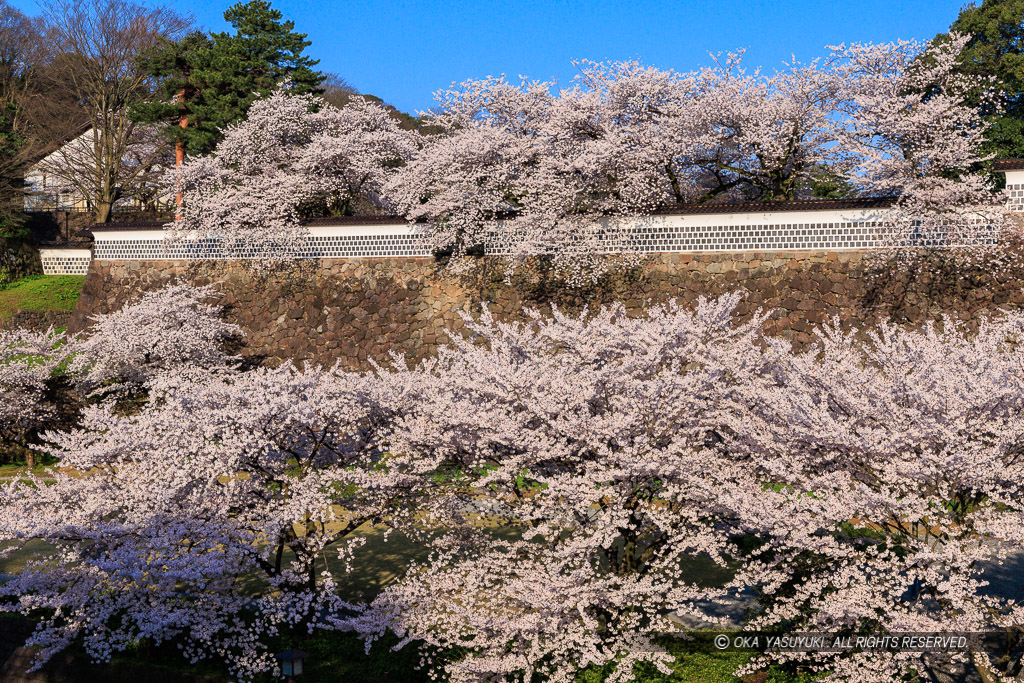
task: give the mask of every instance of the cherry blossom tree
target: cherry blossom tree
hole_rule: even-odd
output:
[[[92,325],[84,334],[74,335],[18,329],[0,333],[0,432],[5,445],[34,465],[38,432],[74,423],[82,406],[112,397],[144,399],[145,393],[172,377],[185,375],[193,377],[232,369],[240,360],[227,349],[241,338],[241,328],[222,320],[222,307],[203,303],[216,293],[213,288],[179,284],[144,294],[115,312],[93,316]]]
[[[856,44],[835,48],[830,62],[848,86],[840,111],[844,116],[841,144],[852,165],[847,177],[869,194],[899,198],[887,220],[894,226],[893,245],[983,247],[996,242],[1005,226],[1005,195],[995,192],[979,164],[989,159],[980,151],[987,126],[976,107],[968,106],[968,94],[986,85],[958,72],[957,60],[970,35],[951,34],[948,40],[926,45],[904,41],[879,45]]]
[[[387,188],[403,215],[420,222],[427,243],[436,251],[452,253],[452,266],[463,266],[465,254],[481,249],[511,256],[514,263],[529,255],[548,254],[572,283],[596,281],[609,266],[598,254],[631,254],[630,227],[623,222],[605,220],[610,216],[642,216],[664,206],[692,201],[702,194],[691,158],[694,147],[708,143],[693,127],[687,103],[697,85],[697,78],[630,62],[607,64],[582,63],[580,76],[572,86],[553,93],[554,84],[524,81],[517,87],[501,77],[470,81],[437,94],[439,106],[429,123],[445,133],[423,139],[423,149],[396,175]]]
[[[404,458],[436,464],[440,458],[463,477],[451,495],[464,499],[466,525],[443,538],[429,564],[383,592],[356,626],[373,638],[389,627],[407,642],[417,640],[439,649],[466,648],[466,658],[438,663],[452,681],[515,680],[539,673],[554,681],[572,681],[581,666],[618,663],[612,680],[629,679],[634,662],[649,661],[664,669],[671,658],[655,640],[658,634],[676,630],[673,611],[712,618],[705,608],[728,589],[703,585],[683,569],[704,557],[705,571],[739,557],[732,536],[778,523],[780,512],[758,517],[772,502],[749,467],[741,467],[725,450],[705,447],[721,430],[739,386],[762,364],[756,342],[763,315],[737,326],[730,317],[740,296],[701,302],[692,313],[671,304],[632,320],[619,305],[589,316],[531,314],[531,324],[500,323],[485,312],[479,320],[466,320],[471,338],[457,338],[433,360],[413,370],[394,369],[380,380],[401,390],[394,395],[408,414],[395,423],[391,447]]]
[[[743,70],[740,54],[729,55],[711,67],[687,75],[632,63],[585,63],[571,87],[556,90],[553,83],[524,81],[516,87],[503,77],[472,80],[437,94],[438,105],[429,122],[445,134],[425,138],[422,149],[386,186],[401,212],[419,224],[433,249],[452,253],[457,267],[467,253],[483,250],[512,256],[513,261],[539,254],[550,254],[572,283],[593,282],[608,269],[598,254],[631,252],[631,233],[639,217],[701,201],[740,199],[783,200],[808,197],[823,173],[871,195],[896,198],[891,224],[894,246],[987,245],[1000,236],[1004,201],[978,169],[985,124],[965,96],[979,85],[955,74],[955,61],[967,37],[957,36],[934,46],[910,43],[840,46],[825,60],[805,65],[793,63],[771,74]]]
[[[86,392],[144,388],[152,382],[170,373],[195,372],[213,372],[231,367],[239,360],[226,349],[230,342],[241,337],[242,329],[222,319],[223,308],[206,302],[218,293],[213,286],[197,287],[187,283],[177,283],[143,294],[113,313],[95,315],[85,335],[72,340],[69,349],[71,356],[68,369],[79,388]]]
[[[345,614],[349,607],[337,591],[329,569],[345,565],[360,545],[350,534],[364,523],[407,519],[420,480],[390,461],[375,439],[380,417],[372,387],[364,377],[320,369],[284,367],[208,376],[199,381],[176,374],[160,385],[160,395],[130,416],[105,404],[87,409],[79,429],[48,434],[58,466],[45,482],[34,477],[4,485],[0,494],[0,533],[7,553],[33,538],[47,542],[56,549],[1,585],[2,610],[47,613],[28,643],[40,648],[37,666],[73,642],[80,642],[94,659],[104,660],[138,640],[178,642],[191,662],[211,655],[226,663],[236,676],[246,679],[275,667],[266,639],[293,629],[307,631]]]
[[[825,166],[841,177],[845,160],[838,142],[840,130],[834,116],[836,106],[843,98],[847,85],[840,73],[816,63],[787,65],[784,70],[765,75],[759,70],[749,74],[742,66],[740,53],[716,59],[716,66],[699,71],[697,91],[690,103],[695,129],[701,131],[709,143],[695,147],[691,161],[714,179],[703,199],[712,199],[720,195],[760,200],[790,200],[807,196],[816,171]]]
[[[54,373],[67,356],[64,349],[65,336],[51,329],[45,332],[18,330],[0,332],[0,432],[23,431],[54,415],[56,409],[46,398],[52,387]]]
[[[983,322],[974,334],[950,318],[921,330],[907,330],[886,322],[858,340],[857,330],[841,330],[836,322],[817,331],[818,347],[798,355],[782,340],[769,340],[767,371],[751,384],[737,419],[733,448],[756,458],[771,474],[768,480],[790,492],[789,510],[799,507],[816,540],[795,553],[764,557],[766,565],[791,577],[787,582],[761,584],[765,609],[750,622],[755,626],[778,624],[811,631],[884,632],[983,632],[1001,628],[1020,631],[1024,610],[1012,601],[987,594],[983,567],[1022,553],[1022,444],[1024,440],[1024,378],[1021,346],[1024,317],[1016,312]],[[912,668],[927,671],[922,653],[867,653],[856,655],[816,655],[813,664],[831,672],[832,679],[855,681],[894,680]],[[988,680],[996,680],[996,667],[984,650],[977,650],[952,659],[970,658]]]
[[[1011,601],[984,593],[983,565],[1022,551],[1020,451],[1024,394],[1020,342],[1024,317],[1014,314],[984,323],[975,335],[948,319],[942,330],[905,331],[885,323],[866,338],[828,326],[819,331],[819,347],[798,355],[783,341],[758,336],[762,316],[740,327],[729,318],[740,298],[733,295],[684,311],[670,305],[633,320],[616,306],[589,317],[532,315],[532,324],[497,323],[486,313],[434,361],[381,376],[405,410],[390,439],[395,452],[438,468],[438,457],[463,476],[452,496],[462,498],[467,521],[438,543],[431,561],[382,593],[354,626],[373,639],[390,627],[407,643],[419,641],[434,649],[465,648],[465,658],[434,662],[452,681],[518,680],[537,672],[554,681],[573,681],[580,667],[614,665],[612,680],[629,680],[635,662],[648,661],[663,669],[670,658],[656,637],[680,629],[680,616],[720,622],[715,607],[748,595],[758,600],[746,617],[750,627],[855,632],[973,632],[1020,625],[1024,610]],[[936,661],[923,653],[778,654],[774,660],[800,659],[837,681],[887,681]],[[997,670],[984,651],[948,655],[953,663],[968,657],[989,676]]]
[[[818,345],[803,354],[761,332],[764,312],[739,325],[733,316],[742,296],[733,294],[684,310],[672,302],[633,319],[618,305],[580,316],[531,312],[527,323],[498,322],[486,310],[434,357],[411,368],[398,356],[393,365],[358,375],[313,367],[192,372],[194,362],[222,363],[219,352],[142,373],[150,400],[129,413],[107,402],[86,408],[79,427],[45,435],[59,466],[45,482],[32,476],[0,486],[0,539],[8,553],[35,539],[56,548],[0,587],[2,609],[45,615],[31,639],[43,661],[75,642],[100,661],[140,639],[178,643],[191,661],[213,654],[242,679],[273,669],[267,638],[319,629],[354,629],[371,641],[389,630],[422,648],[428,664],[454,681],[516,680],[536,674],[568,682],[586,665],[611,668],[613,680],[628,680],[639,661],[666,670],[671,658],[660,638],[697,620],[721,624],[721,605],[751,603],[741,616],[750,627],[877,633],[986,630],[1023,624],[1022,606],[985,592],[984,566],[1024,552],[1021,445],[1024,432],[1024,315],[1010,314],[984,321],[973,333],[952,319],[914,332],[888,324],[861,332],[830,324],[818,329]],[[431,555],[364,607],[340,594],[330,571],[359,560],[363,524],[395,528],[428,546]],[[797,659],[839,681],[886,681],[935,662],[935,654],[879,653],[770,653],[747,668]],[[1000,666],[981,650],[947,656],[952,663],[967,658],[994,681]],[[7,345],[42,354],[50,342],[33,338]],[[436,660],[437,651],[463,654]]]
[[[649,214],[707,201],[799,199],[813,195],[824,176],[845,185],[847,191],[894,198],[895,206],[888,220],[894,246],[987,246],[1000,237],[1004,201],[979,170],[985,123],[968,99],[985,86],[956,73],[956,59],[968,38],[955,35],[933,45],[905,42],[835,47],[827,58],[806,64],[793,63],[771,73],[745,70],[737,53],[716,60],[714,66],[685,74],[631,62],[579,63],[580,73],[568,87],[524,79],[517,86],[503,77],[468,81],[437,93],[438,107],[426,117],[435,135],[419,136],[401,130],[382,108],[357,98],[339,110],[314,97],[279,92],[257,104],[247,120],[233,127],[213,155],[190,162],[176,181],[187,195],[182,218],[171,225],[173,235],[191,238],[193,254],[219,248],[229,256],[284,258],[304,255],[303,215],[350,211],[354,202],[399,212],[416,225],[426,244],[457,270],[467,266],[466,255],[484,252],[509,256],[511,266],[538,255],[548,256],[571,284],[593,283],[615,265],[609,253],[636,262],[635,230]]]
[[[445,134],[424,139],[424,148],[386,187],[401,212],[413,221],[426,221],[420,228],[428,245],[436,252],[450,252],[455,269],[466,265],[465,254],[484,248],[514,256],[552,252],[564,266],[598,251],[623,251],[623,243],[614,226],[604,226],[590,218],[622,203],[611,193],[612,174],[604,174],[605,166],[594,155],[608,155],[608,123],[601,118],[599,97],[577,88],[554,98],[547,83],[525,83],[520,87],[511,86],[503,78],[473,81],[438,95],[444,109],[430,121]]]
[[[313,203],[324,209],[345,213],[356,201],[380,208],[389,207],[388,198],[381,193],[385,182],[415,149],[417,134],[403,130],[384,108],[356,96],[340,110],[314,96],[289,94],[285,89],[253,104],[245,120],[228,128],[212,155],[196,158],[183,165],[174,181],[185,197],[180,219],[168,225],[174,240],[200,250],[214,242],[213,254],[269,260],[300,256],[306,244],[306,230],[300,224],[304,213]]]

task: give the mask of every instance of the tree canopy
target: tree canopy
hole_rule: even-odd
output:
[[[140,121],[168,123],[163,134],[174,143],[182,143],[189,153],[209,153],[221,139],[223,129],[243,118],[254,101],[271,93],[282,84],[290,91],[297,94],[320,93],[324,75],[314,69],[318,61],[302,54],[310,44],[305,34],[294,32],[294,22],[283,20],[283,15],[265,0],[252,0],[231,6],[223,15],[234,28],[234,33],[224,32],[210,34],[194,33],[179,42],[165,41],[140,59],[141,66],[162,82],[160,100],[136,107],[133,114]]]
[[[0,174],[0,237],[5,237],[16,233],[20,224],[20,208],[17,204],[21,197],[20,187],[19,154],[25,143],[12,128],[15,108],[11,103],[0,103]]]
[[[987,571],[1024,552],[1024,346],[1024,315],[1019,310],[981,320],[975,329],[949,318],[913,331],[886,322],[860,332],[833,321],[814,329],[816,343],[805,353],[763,332],[768,312],[739,323],[740,293],[698,300],[691,310],[670,301],[632,317],[621,303],[577,315],[526,310],[524,323],[500,320],[485,308],[432,357],[412,366],[401,357],[361,374],[310,365],[248,368],[224,344],[241,330],[224,320],[213,288],[178,284],[147,293],[113,313],[98,315],[87,337],[19,330],[0,333],[0,431],[49,424],[57,410],[51,385],[61,381],[94,398],[71,427],[46,430],[38,447],[58,462],[41,477],[30,471],[0,486],[0,541],[8,552],[55,547],[0,584],[0,611],[40,618],[29,639],[37,666],[71,646],[102,662],[144,640],[175,649],[190,662],[211,658],[241,682],[275,675],[274,642],[332,630],[355,632],[371,643],[391,630],[399,639],[395,648],[417,648],[432,680],[468,683],[535,681],[574,683],[588,664],[607,673],[607,682],[630,680],[636,663],[671,674],[665,636],[690,630],[682,624],[721,624],[723,608],[750,629],[780,633],[872,634],[1019,632],[1024,606],[986,588]],[[940,674],[972,664],[984,680],[1010,680],[1016,663],[971,640],[971,651],[810,650],[769,649],[733,673],[739,678],[772,664],[809,667],[822,682],[849,683],[908,680],[922,670]],[[424,557],[373,596],[340,579],[375,558],[363,532],[372,528],[415,544]],[[99,396],[112,390],[132,399],[130,411]]]
[[[1001,110],[980,101],[976,101],[991,122],[987,135],[986,150],[1000,158],[1024,158],[1024,52],[1024,0],[984,0],[980,6],[974,3],[966,5],[951,26],[951,31],[969,35],[970,39],[960,55],[960,71],[975,77],[994,79],[996,89],[1003,101]]]

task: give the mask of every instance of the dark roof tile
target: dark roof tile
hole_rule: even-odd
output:
[[[846,199],[820,199],[753,202],[740,202],[688,205],[655,211],[653,215],[688,215],[734,213],[788,212],[804,211],[883,208],[891,206],[893,198],[848,198]],[[339,217],[321,217],[308,220],[304,224],[312,226],[374,225],[401,225],[409,222],[401,216],[341,216]],[[91,226],[93,231],[112,231],[149,230],[162,228],[167,223],[158,221],[141,221],[126,223],[115,223]]]
[[[750,202],[730,202],[688,205],[668,208],[655,212],[655,215],[680,215],[730,213],[793,212],[800,211],[858,209],[883,208],[891,206],[894,200],[890,198],[870,198],[863,198],[789,200]]]
[[[75,249],[90,248],[93,243],[91,240],[76,240],[71,242],[65,241],[47,241],[39,242],[38,245],[40,248],[53,249],[59,249],[63,248],[68,249]]]
[[[1020,170],[1024,169],[1024,159],[1005,159],[1003,160],[998,160],[993,162],[992,166],[993,170],[998,171]]]

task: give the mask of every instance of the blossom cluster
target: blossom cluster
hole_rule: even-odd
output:
[[[0,333],[0,435],[5,439],[0,448],[14,443],[23,446],[38,443],[37,434],[75,414],[80,406],[97,400],[130,398],[157,388],[160,383],[173,382],[188,377],[205,376],[234,368],[239,360],[228,348],[242,336],[240,327],[222,320],[222,308],[206,303],[216,290],[182,283],[143,294],[113,313],[95,316],[86,334],[70,335],[51,329],[45,332],[20,329]]]
[[[604,667],[614,680],[629,680],[641,661],[666,671],[672,660],[662,636],[702,623],[721,626],[723,605],[741,606],[743,622],[756,629],[861,633],[981,631],[1024,624],[1024,608],[987,590],[984,568],[1024,552],[1024,344],[1024,314],[1005,313],[969,330],[951,318],[912,331],[887,323],[863,331],[824,324],[812,349],[800,352],[761,331],[769,311],[737,323],[738,293],[684,307],[671,302],[630,318],[620,304],[581,314],[529,312],[526,322],[501,322],[485,309],[433,357],[413,366],[401,359],[363,374],[312,366],[247,369],[195,350],[219,338],[210,332],[216,309],[197,310],[199,332],[183,345],[182,364],[157,364],[143,374],[147,400],[133,409],[104,398],[86,408],[76,428],[47,433],[48,449],[58,462],[45,479],[30,476],[0,487],[0,537],[7,553],[33,540],[54,548],[0,587],[0,609],[45,615],[29,643],[40,647],[40,662],[75,642],[100,661],[140,639],[178,644],[191,660],[214,656],[244,680],[273,669],[271,638],[323,629],[354,630],[372,643],[389,631],[400,636],[398,647],[421,647],[425,664],[451,681],[574,680],[582,667]],[[925,677],[949,664],[970,664],[998,681],[1001,665],[980,652],[937,654],[914,652],[775,653],[748,665],[803,663],[838,681],[894,680],[912,670]],[[335,576],[358,568],[368,552],[362,532],[375,525],[422,545],[426,556],[367,603],[343,591]],[[148,360],[109,349],[115,367]],[[215,372],[189,371],[197,357],[216,364]]]
[[[74,339],[67,351],[71,354],[68,369],[81,391],[142,388],[153,380],[188,372],[214,372],[227,368],[238,360],[226,350],[227,343],[242,336],[241,327],[221,320],[222,308],[205,302],[217,293],[213,286],[197,287],[184,283],[170,285],[156,291],[146,292],[117,311],[95,317],[86,336]]]
[[[188,162],[177,180],[186,196],[182,219],[169,225],[177,235],[220,240],[229,253],[277,257],[300,252],[304,235],[299,220],[312,209],[345,213],[359,203],[403,215],[414,224],[427,245],[457,268],[480,249],[509,255],[511,266],[530,256],[547,255],[571,284],[597,281],[613,264],[604,254],[638,258],[632,234],[639,217],[700,202],[866,195],[894,198],[896,206],[887,214],[888,234],[893,247],[955,245],[975,254],[997,241],[1004,226],[1004,201],[980,167],[988,159],[980,150],[987,124],[966,96],[987,86],[957,73],[956,60],[969,36],[956,35],[935,44],[904,42],[834,46],[825,59],[768,73],[745,70],[739,53],[717,58],[713,66],[685,74],[632,62],[578,64],[580,73],[569,86],[525,80],[516,86],[504,77],[472,80],[436,93],[437,107],[424,115],[426,135],[400,129],[383,108],[357,98],[340,110],[314,97],[277,93],[255,104],[248,118],[229,129],[213,155]]]
[[[306,232],[300,221],[306,214],[330,211],[347,212],[354,203],[378,208],[391,206],[382,192],[384,183],[415,150],[416,135],[403,130],[383,107],[357,97],[340,109],[314,96],[288,94],[284,88],[253,104],[244,120],[227,128],[213,155],[192,159],[174,175],[173,182],[185,199],[178,219],[169,225],[171,242],[191,242],[198,251],[211,241],[226,254],[271,261],[300,255],[306,243]]]
[[[46,400],[52,376],[65,357],[61,349],[65,336],[51,329],[45,332],[18,329],[0,332],[0,395],[3,399],[0,403],[0,432],[26,428],[52,415],[53,407]]]

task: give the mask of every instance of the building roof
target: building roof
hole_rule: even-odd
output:
[[[895,199],[886,197],[868,197],[863,198],[789,200],[729,202],[687,205],[668,208],[654,212],[657,215],[680,215],[703,214],[740,213],[786,212],[855,209],[888,208]]]
[[[304,222],[305,225],[314,226],[362,225],[399,225],[409,223],[406,219],[400,216],[340,216],[338,217],[324,217],[311,219]],[[162,229],[166,225],[173,221],[136,221],[120,223],[96,224],[90,227],[90,231],[122,231]]]
[[[1020,170],[1024,170],[1024,159],[1006,159],[994,161],[992,166],[993,170],[998,171]]]
[[[32,156],[27,159],[27,168],[34,166],[61,148],[89,132],[93,127],[90,122],[86,121],[73,128],[67,130],[61,138],[52,141],[42,148],[36,151]]]
[[[377,225],[406,224],[410,222],[402,216],[386,215],[382,216],[351,216],[321,217],[310,219],[304,222],[305,225],[316,226],[353,225],[373,224]]]
[[[147,230],[162,229],[167,222],[161,221],[137,221],[133,222],[99,224],[95,224],[89,227],[90,232],[105,231],[118,231]]]
[[[75,249],[90,248],[93,243],[89,240],[78,239],[71,241],[65,241],[61,240],[53,241],[45,241],[39,242],[37,246],[41,248],[52,249],[60,249],[64,248],[69,249]]]
[[[813,211],[886,208],[892,205],[893,198],[849,198],[845,199],[820,199],[753,202],[735,202],[689,205],[656,211],[653,215],[685,215]],[[339,216],[314,218],[306,221],[304,225],[315,226],[372,225],[401,225],[410,222],[401,216]],[[91,227],[91,231],[124,231],[161,229],[168,222],[158,221],[138,221],[121,223],[98,224]]]

